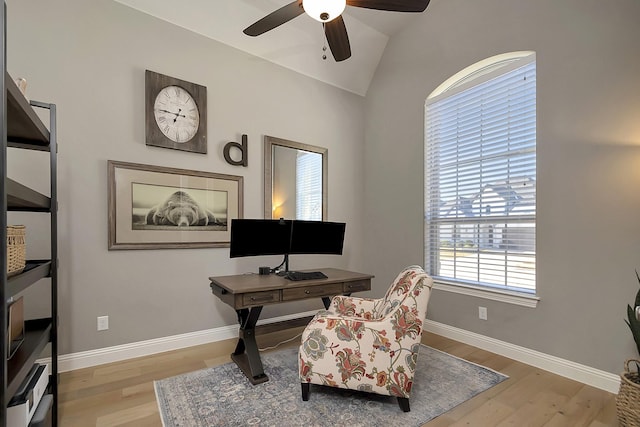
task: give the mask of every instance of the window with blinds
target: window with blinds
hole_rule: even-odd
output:
[[[425,265],[431,275],[440,282],[495,288],[535,294],[536,274],[536,71],[535,54],[524,57],[489,65],[464,76],[446,90],[427,100],[425,114]]]
[[[322,156],[317,153],[310,152],[306,152],[299,150],[296,159],[296,219],[301,220],[307,220],[322,221]]]

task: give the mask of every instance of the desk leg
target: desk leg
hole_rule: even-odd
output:
[[[237,364],[253,385],[269,381],[264,371],[259,352],[255,338],[255,326],[263,307],[259,306],[248,309],[244,309],[236,310],[238,315],[238,320],[240,324],[239,337],[235,351],[231,355],[231,359]]]

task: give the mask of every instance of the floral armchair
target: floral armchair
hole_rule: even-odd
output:
[[[358,390],[397,397],[401,408],[405,413],[410,410],[409,401],[425,318],[433,281],[420,266],[412,266],[403,270],[397,277],[383,298],[373,299],[344,296],[334,296],[329,308],[318,313],[304,330],[299,351],[299,372],[302,388],[302,399],[308,401],[311,383],[321,385]]]

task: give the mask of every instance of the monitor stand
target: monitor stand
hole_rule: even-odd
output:
[[[289,271],[289,254],[286,254],[285,253],[283,262],[276,268],[279,268],[283,266],[284,264],[284,270],[281,270],[277,272],[277,275],[280,276],[285,276]]]

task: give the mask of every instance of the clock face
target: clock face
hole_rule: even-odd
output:
[[[197,133],[200,121],[200,117],[198,107],[193,97],[182,87],[173,85],[165,87],[159,91],[154,103],[154,115],[156,123],[163,134],[171,140],[177,143],[185,143],[191,140]]]

